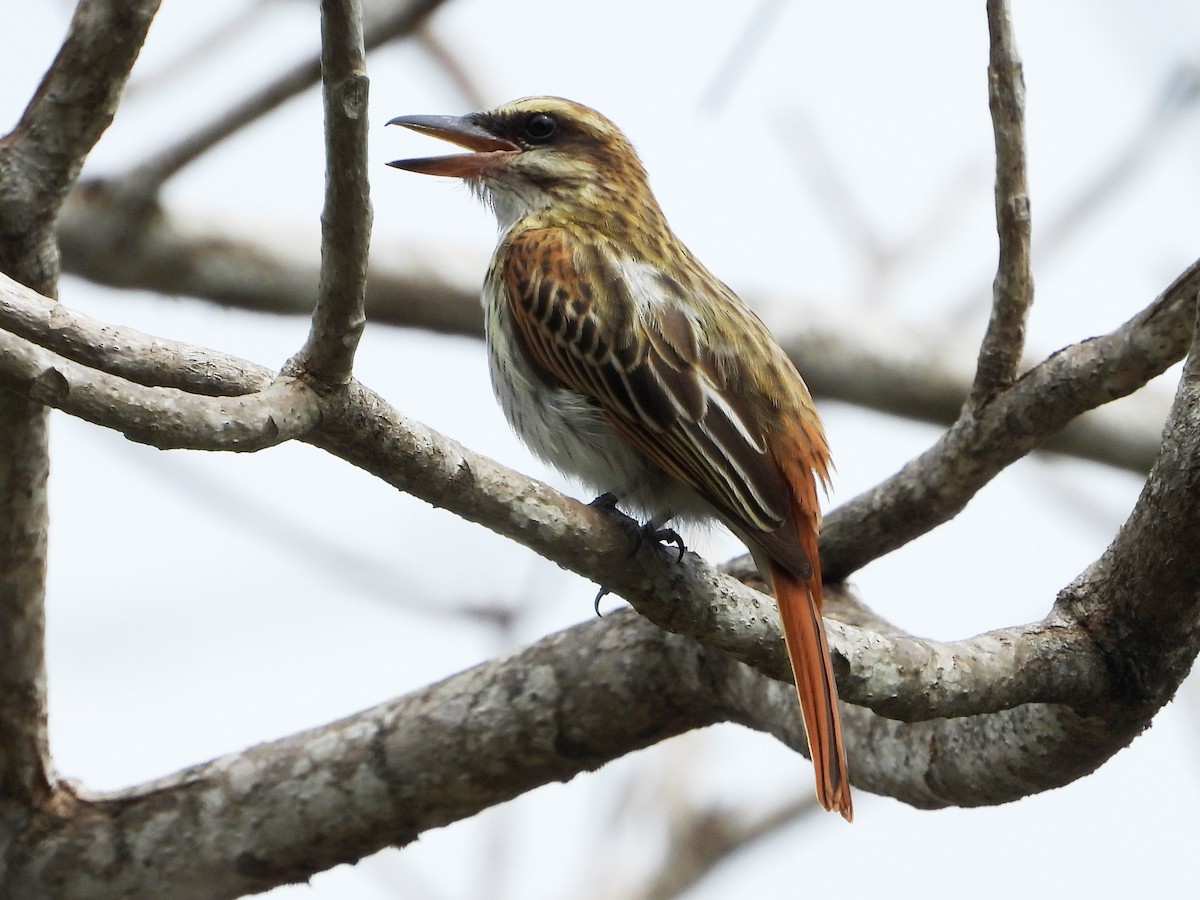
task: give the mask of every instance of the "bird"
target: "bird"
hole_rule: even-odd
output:
[[[537,457],[626,507],[648,517],[650,533],[677,538],[665,522],[720,520],[746,544],[775,595],[815,772],[816,795],[822,806],[852,821],[852,803],[834,674],[821,613],[823,595],[818,546],[820,518],[818,483],[828,490],[831,460],[822,424],[803,378],[761,320],[693,255],[671,229],[649,185],[648,175],[630,140],[609,120],[589,107],[557,97],[530,97],[464,116],[403,115],[387,122],[464,147],[467,153],[392,161],[388,165],[410,172],[461,179],[495,214],[500,236],[482,288],[490,372],[495,393],[509,423]]]

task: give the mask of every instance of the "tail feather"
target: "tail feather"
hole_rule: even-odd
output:
[[[829,452],[820,424],[806,391],[800,399],[797,416],[783,425],[774,437],[774,457],[791,489],[791,516],[778,533],[796,541],[808,565],[799,567],[760,544],[760,553],[770,573],[801,708],[815,773],[817,798],[825,809],[837,811],[848,821],[852,821],[852,801],[834,677],[821,611],[823,602],[818,540],[820,521],[817,483],[828,484]]]
[[[820,575],[818,571],[810,581],[803,580],[773,561],[769,567],[800,703],[816,779],[817,798],[825,809],[837,811],[849,822],[853,816],[845,752],[838,708],[837,691],[821,613]]]

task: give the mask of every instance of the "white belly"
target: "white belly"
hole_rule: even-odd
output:
[[[549,384],[533,370],[515,335],[506,300],[489,276],[483,295],[492,386],[508,422],[537,457],[582,483],[597,494],[611,492],[617,496],[623,507],[644,514],[659,524],[672,518],[701,519],[712,515],[711,508],[688,487],[675,479],[631,446],[608,425],[599,409],[588,397],[569,389]]]

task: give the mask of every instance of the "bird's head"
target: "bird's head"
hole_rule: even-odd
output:
[[[388,165],[413,172],[462,178],[493,208],[504,228],[534,211],[555,210],[576,219],[592,218],[616,205],[626,207],[647,204],[658,212],[647,185],[646,174],[630,142],[610,120],[586,106],[552,96],[517,100],[491,110],[460,116],[399,116],[387,122],[448,140],[473,152],[464,154],[393,161]]]

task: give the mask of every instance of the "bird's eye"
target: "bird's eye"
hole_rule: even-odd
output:
[[[527,136],[534,141],[546,141],[555,134],[558,128],[558,123],[554,117],[545,113],[535,113],[528,118],[525,127]]]

